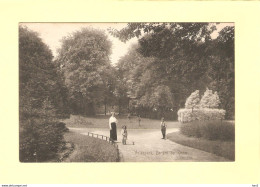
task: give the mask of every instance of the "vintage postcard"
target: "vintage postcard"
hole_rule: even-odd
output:
[[[1,124],[0,184],[36,184],[137,183],[192,183],[217,183],[221,184],[238,183],[258,184],[260,179],[259,102],[260,89],[259,46],[259,2],[185,2],[177,1],[149,2],[144,1],[132,2],[103,1],[92,3],[81,1],[73,3],[66,0],[62,2],[25,1],[15,2],[1,1],[0,61],[0,102]]]
[[[154,162],[193,161],[224,162],[235,161],[235,106],[234,35],[235,27],[234,23],[195,22],[164,22],[160,23],[148,22],[131,22],[127,23],[19,23],[19,112],[20,120],[19,157],[21,162]]]

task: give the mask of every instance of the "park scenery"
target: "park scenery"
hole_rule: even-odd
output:
[[[175,162],[230,162],[235,161],[235,109],[234,42],[234,23],[180,23],[136,23],[19,23],[19,162]]]

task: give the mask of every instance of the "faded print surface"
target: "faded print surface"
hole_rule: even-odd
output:
[[[235,161],[234,86],[234,23],[19,23],[19,69],[20,157],[20,162],[148,162],[191,161]],[[111,138],[111,132],[118,134],[116,139]],[[110,125],[113,121],[117,126]]]

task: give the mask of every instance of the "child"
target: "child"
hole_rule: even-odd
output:
[[[123,137],[122,142],[123,145],[126,145],[127,133],[127,128],[128,127],[124,126],[123,125],[121,133]]]

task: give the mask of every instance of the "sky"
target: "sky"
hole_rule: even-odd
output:
[[[88,27],[92,27],[92,28],[104,30],[108,37],[108,38],[112,43],[112,53],[110,57],[111,63],[115,65],[121,57],[125,55],[127,53],[128,49],[132,44],[137,42],[137,38],[133,38],[125,43],[120,41],[120,40],[110,35],[107,30],[110,27],[119,30],[123,28],[128,24],[126,23],[20,23],[20,25],[24,25],[28,27],[29,29],[38,33],[39,33],[39,37],[42,38],[43,42],[49,46],[53,53],[54,57],[58,56],[57,55],[57,51],[61,46],[61,39],[76,31],[81,30],[81,28]],[[217,27],[217,31],[216,31],[212,34],[212,38],[218,37],[217,36],[219,31],[226,26],[231,25],[235,25],[232,23],[220,23]]]

